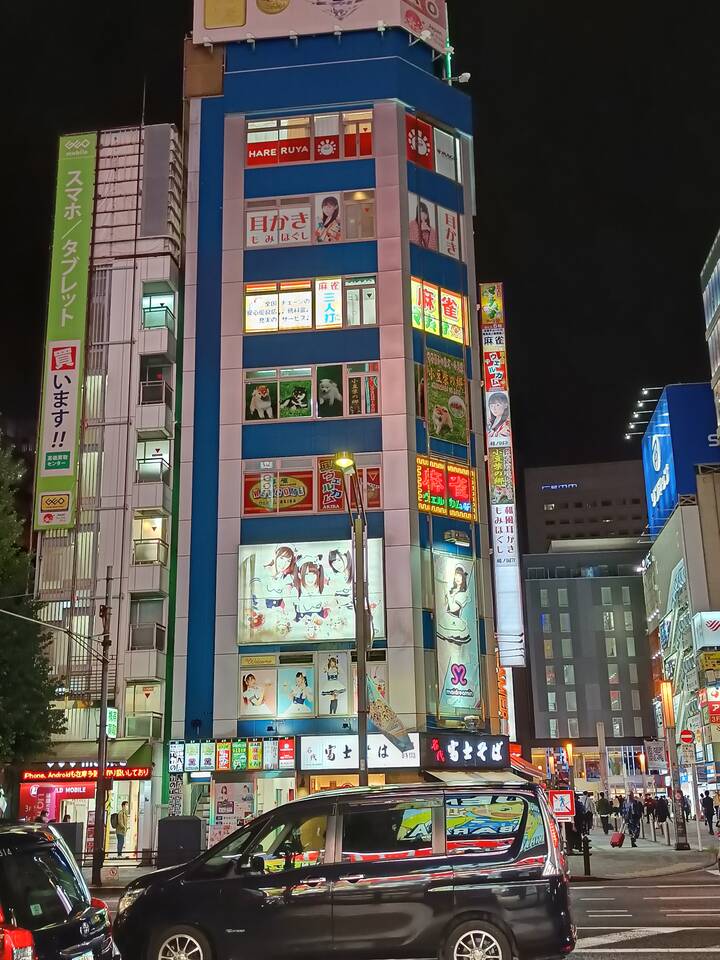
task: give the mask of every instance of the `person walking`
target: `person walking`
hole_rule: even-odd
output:
[[[122,859],[124,849],[127,831],[129,823],[129,808],[127,800],[121,803],[121,808],[118,814],[117,819],[116,833],[117,837],[117,856]]]
[[[606,836],[609,832],[609,818],[612,812],[612,806],[610,802],[605,796],[604,792],[600,792],[596,806],[597,812],[600,818],[602,828]]]
[[[720,789],[717,789],[714,795],[715,819],[720,827]]]
[[[644,807],[646,819],[646,823],[649,824],[651,819],[655,814],[655,801],[653,797],[647,794],[644,799]]]
[[[691,817],[691,806],[689,798],[686,794],[682,793],[682,806],[685,822],[688,823]]]
[[[640,831],[643,809],[642,803],[635,797],[633,791],[629,791],[628,796],[623,805],[622,810],[622,815],[628,830],[632,847],[636,847]]]
[[[593,795],[586,791],[584,792],[586,812],[586,829],[588,833],[593,829],[597,812],[597,807]]]
[[[707,789],[701,801],[701,803],[703,814],[711,836],[713,836],[713,821],[715,812],[714,801]]]

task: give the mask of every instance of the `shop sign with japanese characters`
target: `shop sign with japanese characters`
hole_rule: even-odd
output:
[[[357,770],[359,765],[358,737],[354,733],[343,736],[301,736],[300,753],[300,770],[306,772],[333,770]],[[416,769],[420,766],[419,734],[411,732],[408,736],[413,746],[404,753],[382,734],[368,734],[368,769],[397,769],[401,768]]]
[[[95,132],[60,138],[46,340],[42,392],[34,525],[37,530],[64,529],[73,525],[76,508],[77,463],[81,410],[90,251],[92,227],[97,139]]]
[[[510,767],[509,737],[467,733],[457,731],[428,733],[422,735],[421,746],[421,768],[426,769],[505,769]]]

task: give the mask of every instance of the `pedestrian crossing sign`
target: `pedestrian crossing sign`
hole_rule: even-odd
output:
[[[575,804],[575,796],[573,790],[549,790],[549,798],[551,809],[557,820],[562,821],[573,821],[576,811]]]

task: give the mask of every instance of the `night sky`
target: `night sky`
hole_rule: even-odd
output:
[[[581,5],[560,0],[449,0],[457,72],[471,71],[476,120],[478,277],[505,281],[510,332],[510,373],[518,459],[520,467],[630,457],[639,451],[623,440],[624,425],[640,387],[709,377],[699,282],[700,270],[720,222],[720,3],[708,0],[682,5],[596,1]],[[6,20],[4,150],[5,294],[8,365],[0,394],[0,412],[35,416],[43,335],[57,135],[63,132],[139,122],[146,80],[146,121],[180,121],[182,38],[190,24],[190,5],[179,0],[138,0],[110,5],[75,0],[74,4],[12,4]]]

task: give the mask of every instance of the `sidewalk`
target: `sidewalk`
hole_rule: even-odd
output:
[[[119,864],[116,860],[112,859],[105,863],[103,870],[103,882],[101,887],[97,888],[92,887],[92,892],[100,895],[114,891],[119,892],[132,881],[154,871],[154,867],[141,866],[136,862],[130,862]],[[83,876],[90,887],[91,885],[92,868],[89,864],[82,868]]]
[[[674,846],[674,829],[671,823],[671,847],[658,831],[657,841],[639,839],[637,848],[632,848],[628,837],[621,849],[610,848],[610,835],[606,836],[601,830],[596,829],[591,832],[591,878],[584,877],[583,858],[580,854],[569,857],[570,874],[574,881],[595,880],[638,879],[646,877],[656,877],[702,869],[717,865],[720,843],[717,838],[710,837],[705,826],[701,826],[704,851],[700,852],[697,845],[697,833],[695,822],[687,824],[691,851],[675,851]],[[650,827],[646,824],[647,837],[651,836]]]

